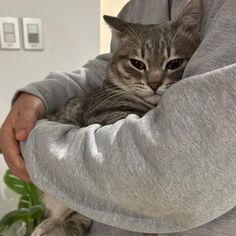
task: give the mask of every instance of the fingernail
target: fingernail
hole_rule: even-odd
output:
[[[23,129],[18,130],[16,134],[17,135],[24,135],[26,133],[26,129],[22,128]]]
[[[19,130],[18,130],[15,136],[15,138],[19,141],[24,141],[27,137],[27,133],[26,129],[21,129]]]

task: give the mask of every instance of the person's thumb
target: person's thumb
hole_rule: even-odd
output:
[[[22,141],[26,140],[30,132],[33,128],[37,120],[37,116],[32,113],[33,112],[27,111],[29,112],[21,112],[18,117],[15,123],[15,136],[18,141]]]

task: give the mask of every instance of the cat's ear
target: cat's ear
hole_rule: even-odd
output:
[[[188,31],[200,31],[201,24],[203,13],[203,0],[189,0],[180,13],[175,21],[175,23],[176,23],[184,29]]]
[[[118,36],[120,37],[124,34],[125,34],[126,31],[129,24],[129,23],[122,20],[116,17],[105,15],[103,17],[105,21]]]

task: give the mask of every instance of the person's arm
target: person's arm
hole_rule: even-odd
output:
[[[47,76],[45,80],[37,82],[32,83],[25,87],[17,91],[13,99],[13,103],[18,98],[19,94],[23,93],[27,93],[35,96],[41,99],[46,109],[47,113],[52,114],[60,108],[72,97],[74,97],[79,94],[84,93],[91,89],[95,87],[101,87],[102,83],[105,78],[105,72],[107,63],[110,57],[110,54],[103,54],[90,61],[85,65],[81,68],[76,71],[70,72],[52,72]]]
[[[21,146],[32,179],[42,190],[53,195],[68,206],[93,219],[100,222],[133,231],[150,233],[155,232],[175,232],[193,228],[210,221],[234,207],[236,203],[236,163],[235,159],[236,147],[236,83],[235,79],[236,65],[221,69],[181,81],[168,90],[163,96],[159,106],[148,113],[142,118],[132,115],[112,125],[102,127],[96,124],[85,128],[79,129],[71,125],[63,125],[55,122],[41,121],[32,131],[26,143]]]

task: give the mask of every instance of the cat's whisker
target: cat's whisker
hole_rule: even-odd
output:
[[[103,98],[103,97],[107,98],[107,96],[106,92],[112,92],[112,94],[116,94],[119,93],[120,90],[116,89],[116,90],[113,88],[114,89],[110,88],[105,88],[100,92],[98,93],[93,96],[95,99],[96,97]],[[99,95],[104,95],[102,97]]]
[[[115,94],[110,96],[105,99],[94,104],[95,109],[97,105],[98,106],[99,105],[100,106],[104,104],[104,103],[112,98],[117,97],[115,96],[120,97],[121,96],[120,93],[115,93]]]
[[[111,91],[115,94],[111,96],[106,99],[107,100],[115,97],[116,96],[120,96],[118,98],[122,99],[122,96],[125,95],[132,95],[134,94],[130,92],[125,90],[118,90],[114,91]]]
[[[103,88],[103,89],[94,95],[93,96],[94,98],[99,97],[100,97],[101,94],[105,96],[106,96],[106,92],[112,91],[112,92],[116,91],[114,89],[114,85],[110,86],[108,88],[108,86]]]

